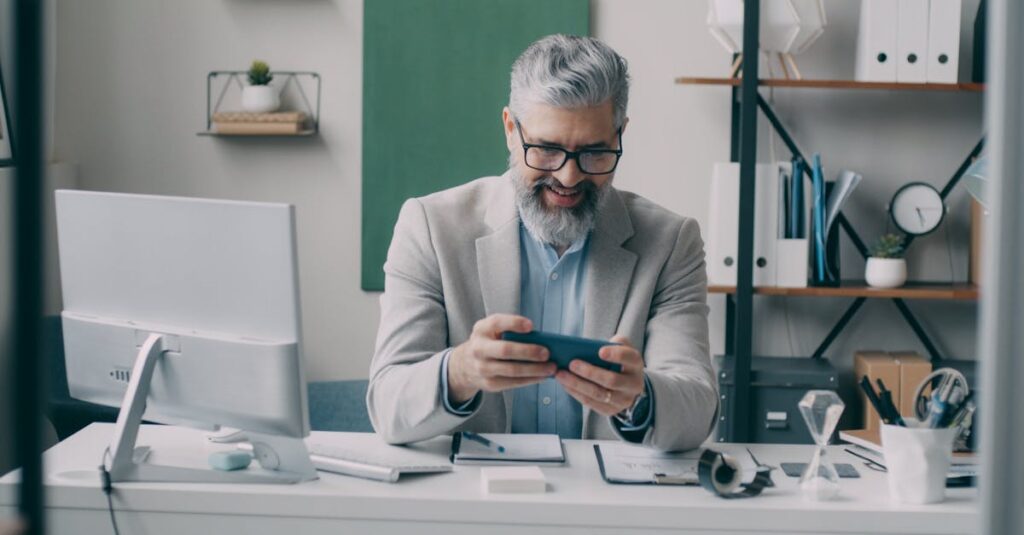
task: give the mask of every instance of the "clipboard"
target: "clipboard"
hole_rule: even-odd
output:
[[[616,445],[606,461],[606,454],[602,452],[602,444],[593,444],[594,451],[602,478],[606,482],[612,484],[641,485],[651,484],[660,485],[675,485],[696,486],[700,484],[698,472],[699,459],[696,455],[700,452],[679,454],[659,454],[638,446]],[[637,449],[637,456],[645,465],[653,468],[647,471],[639,467],[629,472],[636,477],[623,477],[621,468],[613,468],[613,463],[620,463],[619,448]]]

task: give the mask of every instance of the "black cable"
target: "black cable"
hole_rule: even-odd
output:
[[[114,513],[112,502],[112,497],[113,489],[110,474],[105,465],[106,459],[110,452],[109,446],[104,452],[102,461],[98,468],[100,470],[102,485],[102,490],[106,496],[108,504],[108,510],[110,517],[113,530],[115,535],[120,535],[119,530]]]

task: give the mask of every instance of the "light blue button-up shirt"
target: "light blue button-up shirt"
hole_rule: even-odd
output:
[[[585,304],[584,283],[589,235],[581,238],[574,243],[559,257],[554,247],[537,240],[520,224],[521,277],[520,296],[520,314],[531,320],[535,330],[574,336],[582,336]],[[582,408],[579,402],[570,396],[553,377],[539,383],[515,389],[511,429],[513,433],[534,433],[557,434],[563,438],[582,438]],[[442,396],[445,409],[454,414],[468,416],[479,405],[480,395],[458,407],[451,407],[448,398],[447,369],[450,352],[443,357],[441,370]],[[652,402],[639,414],[634,415],[635,426],[618,425],[622,431],[642,434],[651,424],[653,408]],[[645,387],[650,397],[650,384],[645,380]]]
[[[559,257],[554,247],[537,240],[520,224],[521,269],[520,314],[532,321],[535,330],[581,337],[583,330],[584,297],[583,286],[586,263],[588,236],[582,237],[574,243]],[[570,396],[553,377],[538,383],[515,389],[512,416],[512,432],[557,434],[563,438],[580,438],[582,429],[582,409],[580,403]]]

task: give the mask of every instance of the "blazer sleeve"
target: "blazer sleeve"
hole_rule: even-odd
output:
[[[662,269],[652,301],[650,315],[646,325],[644,355],[647,376],[653,388],[654,410],[653,426],[649,428],[643,438],[643,445],[662,451],[675,451],[696,448],[708,437],[717,417],[719,406],[718,388],[710,361],[708,328],[707,285],[703,245],[696,220],[685,219],[680,227],[673,250]],[[613,426],[617,434],[622,434]]]
[[[429,224],[422,204],[415,198],[403,203],[384,267],[386,288],[380,298],[381,314],[375,352],[372,360],[367,397],[368,414],[374,428],[388,443],[408,443],[448,433],[468,419],[444,410],[442,399],[441,371],[443,358],[448,348],[447,321],[440,271],[432,241]]]

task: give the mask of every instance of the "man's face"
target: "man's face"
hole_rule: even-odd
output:
[[[529,106],[522,117],[513,117],[508,107],[502,112],[507,143],[510,153],[510,165],[517,194],[517,203],[527,228],[542,240],[558,245],[567,245],[589,231],[599,204],[614,174],[588,174],[581,170],[576,161],[571,158],[558,170],[546,171],[531,168],[524,159],[523,143],[562,148],[571,151],[586,149],[619,149],[619,131],[615,128],[612,105],[609,101],[599,106],[570,109],[537,104]]]

